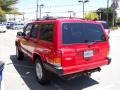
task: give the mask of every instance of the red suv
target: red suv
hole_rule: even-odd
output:
[[[111,61],[112,60],[108,57],[109,53],[110,46],[109,45],[108,37],[104,31],[103,27],[99,23],[92,21],[83,20],[77,19],[56,19],[54,20],[47,20],[35,21],[28,24],[26,26],[23,30],[23,32],[18,32],[17,34],[17,38],[15,42],[16,46],[16,55],[18,60],[23,60],[24,54],[30,57],[35,64],[36,76],[39,82],[42,84],[46,83],[48,79],[48,73],[49,71],[63,77],[75,76],[83,74],[88,75],[96,71],[100,71],[100,67],[104,65],[108,65]]]

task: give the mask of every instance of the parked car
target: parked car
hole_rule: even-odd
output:
[[[35,21],[30,23],[26,25],[23,31],[24,32],[19,32],[17,33],[17,37],[15,42],[16,48],[16,56],[18,60],[23,60],[24,58],[24,54],[30,57],[31,59],[35,64],[36,76],[39,83],[43,84],[47,83],[49,78],[51,78],[48,73],[51,72],[61,77],[67,77],[71,78],[75,76],[84,75],[89,75],[94,72],[102,70],[99,67],[110,64],[111,60],[108,56],[109,54],[110,47],[108,38],[103,29],[101,24],[97,23],[98,22],[84,20],[76,19],[56,19],[54,20],[45,20]]]
[[[11,25],[15,23],[13,22],[6,22],[5,24],[7,29],[10,29]]]
[[[7,30],[5,25],[1,24],[0,25],[0,33],[3,33],[7,31],[5,30]]]
[[[110,33],[110,29],[108,23],[105,21],[95,21],[101,23],[102,24],[104,29],[105,29],[106,34],[109,35]]]
[[[11,25],[11,29],[15,30],[22,29],[23,29],[25,25],[22,23],[18,24],[13,24]]]

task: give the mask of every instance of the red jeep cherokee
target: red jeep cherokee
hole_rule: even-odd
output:
[[[87,75],[95,71],[99,71],[101,66],[109,64],[111,60],[108,56],[110,47],[109,44],[108,38],[102,27],[99,23],[92,21],[83,20],[77,19],[56,19],[54,20],[47,20],[35,21],[31,23],[27,24],[23,31],[24,32],[18,32],[17,34],[17,38],[15,42],[16,46],[16,55],[18,60],[22,60],[24,56],[24,54],[28,55],[32,60],[34,63],[35,61],[36,76],[38,80],[41,84],[46,83],[48,79],[48,71],[50,71],[58,75],[63,77],[65,76],[69,76],[83,74],[87,74]]]

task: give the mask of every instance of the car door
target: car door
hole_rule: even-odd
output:
[[[38,35],[39,27],[38,29],[39,25],[37,24],[33,24],[30,34],[30,37],[28,41],[29,44],[27,48],[29,52],[29,55],[31,58],[37,45],[38,39]]]
[[[32,28],[32,24],[30,23],[31,24],[26,24],[28,25],[24,28],[23,32],[24,36],[22,38],[20,42],[22,51],[26,54],[29,55],[28,47],[29,45],[29,41],[28,41],[30,36],[30,32]]]
[[[40,48],[40,51],[45,61],[46,60],[48,62],[53,62],[53,57],[55,49],[54,40],[53,38],[54,34],[54,24],[52,23],[49,24],[50,23],[45,24],[41,24],[40,35],[39,39],[40,37],[39,44],[38,48]]]

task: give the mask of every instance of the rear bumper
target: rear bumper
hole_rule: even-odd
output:
[[[81,73],[85,71],[90,71],[94,69],[98,68],[105,65],[109,65],[111,62],[111,58],[107,58],[107,59],[103,61],[97,62],[86,64],[79,65],[75,66],[65,67],[67,68],[58,67],[48,63],[44,63],[45,68],[50,71],[58,75],[59,76],[69,75],[70,74]]]
[[[108,66],[110,64],[112,59],[109,57],[107,57],[108,62]]]
[[[55,66],[51,64],[47,63],[44,63],[44,65],[45,69],[54,73],[60,76],[64,75],[63,74],[63,70],[62,67]]]
[[[63,69],[64,73],[64,75],[76,73],[87,71],[91,71],[93,69],[98,68],[105,65],[109,65],[111,62],[111,58],[106,58],[105,60],[101,61],[95,62],[84,64],[79,65],[75,66],[68,67]]]

